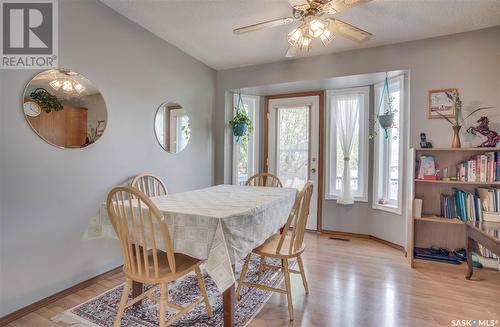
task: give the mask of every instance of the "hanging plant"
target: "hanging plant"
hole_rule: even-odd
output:
[[[48,114],[49,113],[53,110],[58,111],[63,110],[63,106],[56,96],[49,93],[46,89],[42,88],[37,88],[32,93],[31,91],[30,96],[33,100],[37,100],[37,101],[41,108],[45,110]]]
[[[237,106],[235,108],[235,116],[230,120],[229,124],[232,128],[233,132],[233,135],[237,137],[237,142],[239,143],[241,139],[252,133],[253,129],[254,129],[252,121],[248,115],[243,105],[241,95],[239,93]]]
[[[384,131],[384,136],[387,140],[389,136],[389,131],[394,125],[394,121],[393,102],[394,98],[390,96],[389,92],[387,72],[386,77],[384,81],[384,85],[379,103],[377,119],[379,125]],[[374,138],[377,134],[377,128],[375,120],[370,120],[370,138]],[[387,98],[386,102],[385,109],[381,114],[381,110],[384,102],[384,96]]]

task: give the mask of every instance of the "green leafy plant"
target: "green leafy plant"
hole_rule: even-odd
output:
[[[236,125],[246,124],[248,133],[251,133],[254,129],[252,120],[250,118],[244,110],[237,110],[236,115],[231,119],[229,123],[233,129],[234,129]]]
[[[462,102],[458,94],[459,93],[454,91],[452,92],[445,92],[446,96],[455,103],[455,116],[453,117],[454,121],[448,117],[447,117],[438,111],[437,112],[440,116],[447,120],[452,126],[459,127],[471,116],[477,112],[480,111],[493,108],[494,107],[481,107],[474,110],[470,113],[464,118],[463,119],[461,118],[462,106]]]
[[[42,109],[43,109],[48,113],[49,113],[53,110],[58,111],[63,110],[63,106],[62,104],[55,95],[50,94],[46,89],[42,88],[36,88],[30,95],[31,99],[36,100]]]
[[[181,131],[183,132],[185,140],[189,140],[191,132],[191,128],[190,124],[187,124],[181,127]]]

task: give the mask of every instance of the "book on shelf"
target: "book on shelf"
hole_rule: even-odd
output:
[[[500,212],[500,189],[489,187],[491,188],[476,188],[474,192],[466,191],[455,188],[452,189],[452,194],[441,194],[441,216],[445,218],[457,218],[463,221],[480,221],[484,220],[484,212],[487,212],[487,220],[492,219],[497,219]]]
[[[489,187],[479,187],[473,192],[465,191],[453,187],[452,194],[441,194],[441,217],[451,219],[456,218],[466,222],[481,221],[496,221],[500,222],[500,189]],[[498,259],[498,256],[480,244],[478,244],[479,254],[485,258]],[[497,233],[493,236],[498,238],[498,230],[493,230],[492,233]]]
[[[472,182],[491,183],[496,181],[500,181],[500,151],[490,151],[483,154],[479,154],[471,157],[467,160],[462,161],[458,163],[456,172],[460,181],[465,182]]]
[[[436,172],[435,161],[433,156],[420,156],[420,157],[417,163],[417,178],[420,179],[430,179],[429,175],[430,176],[436,176]]]

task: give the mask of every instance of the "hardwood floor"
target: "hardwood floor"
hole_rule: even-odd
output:
[[[308,233],[306,239],[307,248],[303,257],[311,294],[305,296],[300,276],[293,276],[292,282],[295,317],[294,322],[289,322],[285,295],[275,293],[249,326],[257,327],[268,326],[417,326],[452,326],[452,320],[493,320],[493,324],[484,326],[500,326],[500,273],[492,270],[476,269],[470,282],[465,279],[465,263],[459,267],[436,263],[416,263],[416,269],[410,269],[406,260],[401,252],[388,246],[369,239],[351,238],[350,242],[329,239],[325,236]],[[82,290],[50,304],[43,308],[7,325],[11,327],[38,326],[61,326],[51,322],[50,318],[67,309],[74,306],[124,281],[121,273],[115,273]]]

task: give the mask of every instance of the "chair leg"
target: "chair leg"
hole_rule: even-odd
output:
[[[302,256],[298,256],[297,259],[299,266],[305,292],[307,294],[309,294],[308,284],[306,278],[304,267],[301,257]]]
[[[205,285],[204,280],[199,267],[195,267],[195,271],[198,281],[200,290],[202,295],[204,299],[205,304],[208,316],[212,318],[212,310],[208,297],[207,291]]]
[[[159,327],[163,327],[165,326],[165,322],[166,316],[165,318],[166,310],[166,304],[168,300],[168,291],[167,284],[165,283],[161,283],[160,286],[159,310]]]
[[[129,292],[132,286],[132,282],[130,279],[126,279],[123,290],[116,318],[115,317],[114,327],[120,327],[123,314],[126,308]]]
[[[245,259],[245,262],[242,268],[238,284],[236,291],[235,297],[236,301],[238,301],[240,294],[241,287],[243,283],[246,276],[247,271],[250,259],[251,259],[251,252],[250,255],[249,253]]]
[[[287,298],[290,321],[294,320],[293,306],[292,297],[292,291],[290,281],[290,273],[288,269],[288,259],[284,258],[286,259],[283,259],[284,268],[285,286],[286,286]]]
[[[263,255],[261,255],[259,268],[258,275],[259,279],[260,279],[263,273],[264,269],[264,264],[266,263],[265,258],[265,256]]]

